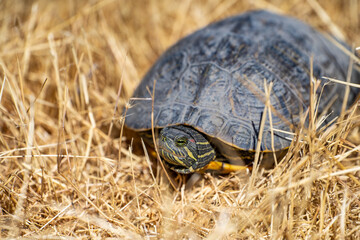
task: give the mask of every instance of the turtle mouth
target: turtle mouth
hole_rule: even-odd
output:
[[[167,167],[174,171],[178,173],[186,174],[194,172],[194,168],[193,170],[192,167],[189,168],[185,166],[176,165],[172,164],[165,160],[164,162]]]

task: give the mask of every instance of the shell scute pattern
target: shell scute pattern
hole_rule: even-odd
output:
[[[230,71],[239,67],[241,67],[242,62],[238,60],[241,58],[245,60],[249,52],[248,50],[252,48],[249,42],[245,40],[242,36],[233,34],[229,34],[220,40],[220,41],[215,52],[213,53],[212,58],[215,63],[221,67],[229,70]]]
[[[154,110],[155,126],[160,128],[170,125],[185,124],[223,142],[244,150],[255,150],[265,99],[263,81],[274,82],[270,100],[275,112],[272,112],[273,128],[285,131],[291,131],[289,122],[296,125],[299,121],[299,114],[307,109],[309,102],[310,59],[313,55],[314,76],[319,79],[324,76],[345,81],[349,57],[345,54],[324,36],[306,24],[295,19],[263,11],[255,11],[226,19],[210,25],[182,39],[163,54],[146,75],[133,95],[138,98],[150,98],[148,88],[152,93],[154,80],[158,81],[156,85]],[[137,101],[129,111],[125,122],[128,127],[138,131],[151,129],[151,101]],[[329,120],[339,114],[345,87],[339,84],[326,84],[318,109],[320,113],[333,98],[338,97],[330,109],[333,113]],[[274,132],[274,150],[288,147],[291,141],[290,136],[280,132]],[[271,149],[271,136],[269,120],[267,115],[261,149],[264,150]],[[349,103],[354,100],[360,90],[351,88]],[[360,79],[358,72],[353,72],[352,82],[359,83]],[[322,80],[323,86],[328,81]]]
[[[236,146],[240,145],[238,144],[244,145],[248,145],[250,150],[251,149],[255,149],[256,145],[256,141],[257,137],[255,136],[256,132],[253,131],[252,126],[247,125],[239,123],[238,121],[231,121],[226,127],[223,132],[223,136],[221,137],[231,136],[231,143]],[[247,136],[247,138],[243,138],[242,136]]]
[[[183,73],[187,68],[189,66],[186,62],[186,52],[176,52],[173,56],[169,56],[164,60],[160,66],[158,66],[158,71],[154,75],[154,79],[156,79],[158,86],[168,85],[168,88],[163,88],[164,92],[161,94],[157,94],[158,100],[167,99],[171,95],[183,90],[181,88],[183,84],[180,84],[180,80]]]
[[[231,78],[230,74],[226,71],[224,71],[211,64],[207,64],[200,67],[202,70],[198,72],[197,81],[195,85],[197,89],[193,103],[206,108],[210,107],[213,108],[218,108],[222,106],[223,102],[218,100],[225,97],[229,87]]]
[[[219,131],[223,125],[226,121],[225,119],[219,111],[213,110],[205,110],[207,111],[202,110],[195,126],[199,126],[202,131],[212,136],[217,137]]]
[[[159,111],[158,110],[158,115],[156,116],[157,122],[157,124],[162,126],[167,125],[173,121],[175,119],[182,119],[183,111],[183,110],[185,106],[184,104],[173,103],[168,109],[163,109]]]

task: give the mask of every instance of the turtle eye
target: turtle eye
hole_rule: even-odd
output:
[[[181,138],[177,138],[175,141],[175,145],[178,147],[182,147],[186,145],[184,144],[187,144],[188,141],[186,137],[179,137]]]

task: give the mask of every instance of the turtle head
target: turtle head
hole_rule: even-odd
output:
[[[166,127],[161,130],[158,143],[159,149],[159,154],[169,167],[171,169],[179,173],[183,173],[185,174],[194,172],[201,169],[215,159],[215,152],[213,148],[208,141],[202,134],[190,127],[188,127],[182,125]]]

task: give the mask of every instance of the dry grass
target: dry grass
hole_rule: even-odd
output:
[[[139,1],[114,0],[94,1],[1,1],[0,42],[0,238],[22,237],[31,238],[98,238],[229,239],[240,238],[261,239],[360,239],[360,159],[359,114],[354,106],[347,119],[341,119],[329,129],[315,133],[316,123],[298,130],[296,138],[286,158],[265,176],[260,173],[255,176],[249,189],[249,174],[241,173],[219,176],[205,175],[192,189],[185,189],[184,184],[174,191],[159,167],[150,168],[151,162],[140,154],[134,154],[125,136],[121,138],[121,110],[146,71],[163,51],[181,37],[214,20],[255,8],[265,8],[293,15],[356,46],[360,45],[360,0],[321,0],[267,1],[263,0],[245,1],[226,0],[222,1]],[[134,148],[142,149],[141,144],[135,144]]]

